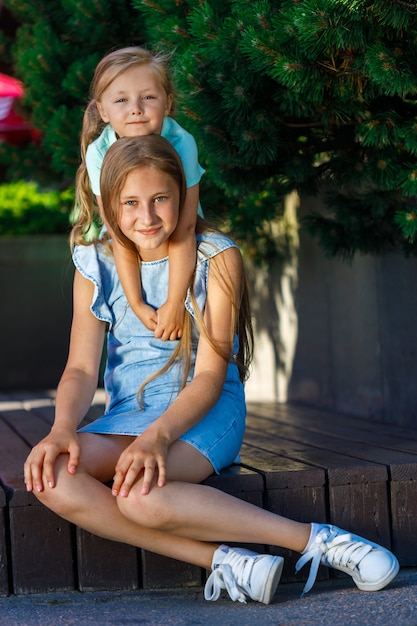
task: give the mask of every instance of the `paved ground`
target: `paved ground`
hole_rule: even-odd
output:
[[[201,589],[99,593],[70,593],[12,596],[8,598],[0,598],[0,626],[121,626],[125,625],[140,626],[342,626],[417,626],[417,569],[404,569],[387,589],[376,593],[359,592],[349,579],[342,579],[316,583],[314,589],[304,598],[300,598],[302,584],[285,584],[280,586],[272,604],[268,606],[252,603],[246,605],[232,602],[225,597],[216,602],[205,602]]]

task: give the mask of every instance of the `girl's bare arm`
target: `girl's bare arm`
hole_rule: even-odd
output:
[[[112,234],[113,251],[117,272],[125,294],[130,306],[135,314],[149,330],[154,331],[157,327],[157,322],[158,318],[155,309],[145,303],[142,297],[142,289],[136,254],[130,249],[124,246]],[[104,221],[104,215],[102,201],[100,196],[96,196],[97,201],[103,221]],[[106,224],[107,228],[111,234],[112,232],[108,225]]]
[[[196,249],[195,232],[199,195],[199,184],[187,189],[186,199],[179,218],[178,224],[169,242],[169,276],[168,299],[157,311],[158,321],[154,336],[165,340],[181,338],[184,319],[184,303],[195,265],[196,257]]]
[[[74,278],[74,307],[69,354],[66,366],[57,389],[55,416],[54,423],[49,434],[33,448],[27,459],[24,467],[25,483],[28,491],[41,491],[48,486],[52,488],[55,484],[54,465],[58,456],[65,453],[69,455],[68,464],[68,472],[75,473],[79,461],[80,451],[76,429],[90,407],[97,385],[99,368],[104,341],[105,323],[96,319],[89,309],[93,294],[93,285],[76,270]]]

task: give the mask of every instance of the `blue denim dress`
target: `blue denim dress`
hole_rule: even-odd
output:
[[[178,394],[180,373],[176,365],[152,380],[145,388],[143,399],[143,408],[138,405],[137,392],[140,385],[149,375],[159,370],[168,360],[178,342],[156,339],[131,310],[119,281],[113,257],[103,244],[76,247],[73,256],[75,265],[82,275],[94,283],[94,294],[90,309],[95,316],[108,324],[107,345],[107,362],[104,377],[104,383],[109,399],[105,414],[79,431],[106,434],[139,435],[161,415]],[[237,459],[244,433],[246,411],[243,385],[240,380],[236,363],[230,361],[222,394],[218,401],[201,421],[179,438],[197,448],[209,461],[217,473]],[[235,244],[224,235],[211,233],[197,236],[197,262],[194,286],[194,293],[199,309],[203,312],[206,300],[210,258]],[[141,263],[141,276],[144,301],[157,309],[167,300],[169,265],[168,257],[158,261]],[[193,333],[192,365],[188,379],[192,379],[198,341],[198,334],[195,326]],[[189,293],[185,305],[191,315],[195,316]],[[237,338],[233,348],[237,349]]]

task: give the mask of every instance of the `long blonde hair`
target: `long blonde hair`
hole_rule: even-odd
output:
[[[120,196],[128,174],[144,167],[154,168],[170,176],[179,188],[179,210],[181,211],[186,196],[186,180],[181,160],[177,152],[167,140],[157,134],[143,137],[121,138],[112,145],[104,158],[100,181],[104,216],[114,235],[119,238],[123,245],[127,245],[127,240],[121,232],[118,223],[121,209]],[[245,380],[248,375],[248,369],[252,358],[253,336],[246,280],[242,266],[242,283],[240,287],[240,296],[237,301],[231,277],[224,266],[219,267],[215,256],[210,261],[211,277],[219,283],[232,301],[232,313],[228,346],[219,346],[208,334],[202,313],[199,309],[193,292],[194,274],[190,282],[190,291],[195,317],[195,322],[199,331],[219,354],[228,362],[232,357],[238,367],[241,380]],[[141,397],[146,384],[152,379],[166,371],[176,363],[180,363],[181,367],[180,389],[185,386],[191,366],[191,347],[192,331],[194,322],[192,316],[186,311],[182,337],[170,359],[164,367],[146,380],[138,390]],[[199,217],[197,224],[197,233],[218,232]],[[233,343],[237,334],[240,347],[236,355],[232,355]]]
[[[97,204],[90,183],[85,160],[88,146],[98,138],[106,125],[101,118],[97,105],[105,91],[116,78],[132,67],[147,65],[154,71],[156,76],[167,95],[173,97],[174,91],[169,69],[171,55],[151,51],[143,47],[135,46],[115,50],[103,57],[96,67],[90,87],[90,101],[85,109],[80,141],[81,153],[81,162],[76,175],[75,209],[76,223],[71,236],[72,245],[86,243],[85,239],[87,235],[91,235],[91,229],[96,218],[99,217]]]

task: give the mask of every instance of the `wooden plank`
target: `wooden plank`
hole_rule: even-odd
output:
[[[49,401],[53,403],[55,396],[55,390],[38,390],[20,390],[0,391],[0,404],[3,408],[7,403],[20,404],[22,407],[24,403],[31,402],[38,403],[40,402],[44,403]]]
[[[253,441],[251,438],[245,439],[241,451],[241,461],[243,465],[252,469],[260,473],[265,478],[267,489],[298,487],[301,482],[303,486],[316,486],[325,484],[325,475],[323,470],[283,455],[279,453],[277,447],[273,446],[273,450],[266,449],[266,444],[262,447],[253,445]],[[258,440],[258,443],[266,443]]]
[[[0,471],[0,479],[8,490],[10,501],[10,506],[14,506],[19,499],[22,505],[34,504],[35,500],[33,494],[27,494],[23,481],[23,465],[29,451],[29,447],[10,427],[0,416],[0,440],[2,444]]]
[[[45,392],[40,391],[32,392],[18,391],[20,392],[0,392],[0,413],[6,413],[21,410],[40,417],[49,424],[52,425],[54,419],[55,409],[55,391]],[[105,405],[105,393],[103,389],[97,389],[90,408],[86,417],[86,421],[91,421],[104,413]]]
[[[303,462],[321,467],[325,470],[328,482],[328,508],[331,516],[328,521],[390,547],[390,515],[388,489],[388,470],[382,463],[391,453],[383,454],[379,448],[370,449],[369,445],[328,435],[327,430],[321,431],[307,430],[305,423],[301,426],[265,419],[261,416],[248,420],[248,427],[246,439],[261,447]],[[403,453],[393,453],[391,459],[397,458]],[[284,515],[292,517],[287,510]]]
[[[25,412],[17,411],[14,420],[10,418],[5,419],[3,414],[0,414],[0,440],[2,443],[2,455],[0,469],[0,478],[7,489],[9,493],[9,507],[28,506],[42,506],[36,498],[33,493],[28,493],[24,484],[23,467],[25,461],[30,450],[29,440],[33,436],[35,432],[39,433],[44,432],[45,428],[48,428],[43,421],[32,415]],[[20,436],[18,431],[21,427]]]
[[[391,545],[389,505],[387,494],[387,482],[364,482],[359,483],[335,485],[329,488],[329,501],[331,522],[339,526],[385,546],[390,549]]]
[[[241,454],[242,462],[246,465],[256,468],[264,476],[266,496],[265,501],[265,508],[275,513],[294,520],[305,522],[327,522],[326,476],[323,469],[314,467],[252,446],[245,443],[242,447]],[[282,582],[289,582],[305,580],[308,574],[303,572],[295,577],[295,565],[299,556],[292,551],[273,546],[269,546],[268,552],[285,557],[282,578]],[[328,568],[320,568],[319,579],[328,579]]]
[[[13,575],[12,582],[14,593],[38,593],[53,590],[65,590],[74,588],[74,569],[71,532],[71,525],[44,507],[32,493],[28,493],[23,482],[23,464],[30,449],[30,440],[41,435],[49,426],[35,415],[16,407],[12,410],[4,411],[4,404],[0,416],[0,439],[2,443],[2,457],[0,471],[0,477],[9,490],[10,500],[8,506],[10,533],[10,556]]]
[[[264,423],[263,419],[255,420],[249,419],[247,438],[255,447],[321,468],[326,472],[328,484],[328,505],[330,517],[328,521],[358,534],[363,535],[390,547],[390,518],[388,488],[388,472],[386,466],[354,456],[355,449],[348,450],[348,454],[342,453],[346,443],[335,437],[320,435],[316,433],[307,433],[303,430],[284,424]],[[365,457],[365,446],[360,453]]]
[[[28,454],[31,448],[41,439],[49,433],[50,429],[49,423],[43,419],[33,411],[28,411],[24,409],[18,409],[11,411],[0,410],[0,416],[3,422],[8,425],[11,430],[26,444]]]
[[[417,429],[405,428],[348,415],[338,414],[322,409],[292,404],[250,403],[248,407],[248,416],[253,417],[261,417],[271,421],[275,424],[284,423],[318,432],[325,432],[358,441],[369,442],[392,449],[408,452],[417,453]]]
[[[196,566],[173,559],[147,551],[142,550],[142,571],[143,589],[150,589],[172,588],[185,587],[200,587],[203,582],[203,570]]]
[[[75,590],[75,565],[73,557],[71,525],[42,506],[19,506],[10,508],[10,530],[11,544],[10,548],[13,574],[13,591],[17,594],[42,593],[53,591]]]
[[[413,501],[413,491],[417,478],[416,430],[405,429],[389,425],[377,424],[364,420],[302,408],[286,407],[279,405],[271,413],[271,407],[260,407],[261,416],[274,424],[274,428],[278,429],[281,422],[294,424],[304,431],[304,436],[312,443],[341,450],[348,454],[358,456],[369,461],[376,462],[386,465],[389,476],[390,496],[387,500],[387,512],[391,513],[392,523],[393,547],[403,565],[417,562],[417,547],[412,538],[417,528],[417,518]],[[339,509],[340,519],[339,524],[347,525],[350,520],[357,526],[356,531],[365,535],[368,529],[366,518],[373,515],[377,520],[381,507],[375,506],[375,502],[387,496],[384,487],[381,484],[355,494],[348,508],[350,512],[347,521],[343,510]],[[351,480],[351,475],[344,475],[344,468],[339,468],[329,473],[329,483],[336,486],[330,492],[340,502],[346,497],[349,503],[353,491],[344,489],[342,485]],[[389,546],[388,520],[383,524],[375,524],[370,530],[372,539]],[[329,435],[337,435],[337,441],[334,437],[329,439]],[[388,514],[384,512],[384,521]],[[406,510],[403,506],[407,502]],[[357,519],[353,519],[355,512]]]
[[[135,547],[107,540],[99,537],[77,527],[76,532],[78,578],[80,591],[115,590],[132,590],[140,587],[138,561],[138,552]]]
[[[234,496],[249,502],[259,507],[263,507],[264,489],[264,483],[262,477],[259,472],[255,471],[251,468],[246,468],[238,464],[235,464],[227,468],[223,469],[219,475],[214,474],[202,483],[221,490]]]
[[[8,543],[6,516],[6,495],[4,490],[0,484],[0,597],[9,595],[10,591],[9,584],[9,564],[7,547]]]
[[[5,507],[7,502],[6,493],[3,485],[0,482],[0,509],[2,509]]]
[[[383,466],[355,457],[347,455],[329,448],[310,445],[304,437],[297,438],[297,433],[291,432],[293,438],[285,437],[283,433],[276,433],[275,437],[272,432],[265,432],[260,429],[253,429],[249,423],[244,442],[250,444],[252,448],[272,453],[276,455],[314,467],[324,469],[327,473],[336,477],[340,474],[340,479],[348,482],[352,479],[357,480],[380,480],[386,473]]]
[[[83,420],[80,425],[80,427],[85,425],[93,421],[99,417],[103,415],[105,407],[100,402],[92,404]],[[55,411],[55,406],[43,406],[41,407],[37,407],[32,409],[31,413],[39,416],[47,422],[51,427],[54,421]]]
[[[402,566],[415,566],[417,563],[417,546],[416,542],[417,530],[417,500],[416,496],[417,486],[417,479],[415,471],[415,463],[411,467],[404,464],[398,466],[393,465],[391,468],[391,480],[390,485],[392,520],[392,548]]]
[[[7,400],[3,399],[0,405],[0,439],[2,443],[2,455],[0,469],[0,477],[9,489],[12,496],[10,500],[10,506],[29,506],[40,505],[32,494],[27,493],[23,480],[23,465],[32,446],[49,432],[50,427],[46,421],[30,410],[24,409],[25,403],[23,397],[18,400],[9,395]],[[38,401],[38,403],[51,402],[47,398]]]
[[[5,410],[4,403],[0,406],[0,439],[2,443],[2,457],[0,469],[0,476],[6,484],[14,490],[11,506],[23,506],[36,504],[32,494],[27,494],[23,481],[23,465],[31,447],[38,442],[49,433],[53,421],[54,405],[40,402],[36,403],[32,400],[27,406],[31,410],[18,407],[16,401],[10,410]],[[94,406],[91,410],[93,414],[101,412],[100,407]]]
[[[393,549],[403,565],[417,565],[417,506],[415,496],[417,481],[417,431],[334,414],[330,412],[291,405],[251,403],[248,407],[248,427],[242,451],[242,467],[234,466],[221,476],[211,476],[207,483],[255,504],[301,521],[330,521],[389,546],[390,512],[392,516]],[[22,544],[29,553],[29,541],[20,537],[19,533],[30,533],[34,524],[42,537],[51,531],[54,544],[57,525],[64,522],[42,506],[33,495],[27,493],[23,484],[23,463],[31,446],[48,432],[54,416],[54,394],[20,393],[13,394],[0,393],[0,436],[1,446],[0,475],[13,488],[9,511],[14,529],[13,543],[18,571],[26,563]],[[204,574],[200,569],[147,552],[142,552],[142,574],[145,587],[151,588],[178,585],[201,585]],[[78,530],[77,535],[79,563],[80,587],[86,590],[116,583],[108,580],[111,575],[106,569],[114,558],[101,544],[102,540]],[[67,563],[66,570],[72,572],[71,586],[76,583],[76,554],[57,548],[53,552]],[[131,554],[129,550],[129,567],[124,569],[121,560],[117,575],[122,585],[132,585]],[[0,487],[0,541],[5,535],[5,493]],[[294,580],[293,566],[296,556],[288,554],[282,580]],[[22,594],[35,587],[32,580],[12,581]],[[93,419],[103,412],[102,402],[96,402],[86,420]],[[36,562],[45,559],[45,549],[29,565],[29,571],[36,571]],[[6,590],[0,555],[0,594]],[[38,576],[57,567],[56,562],[43,567]],[[54,517],[45,523],[41,521],[45,512]],[[74,542],[74,528],[69,525],[69,532]],[[136,585],[141,585],[140,574],[136,574]],[[32,539],[35,544],[38,539],[35,533]]]
[[[337,451],[343,454],[372,462],[381,463],[387,465],[391,463],[409,463],[417,459],[417,441],[400,438],[366,431],[358,434],[357,429],[350,423],[347,417],[341,426],[340,420],[335,419],[327,425],[323,425],[320,420],[316,421],[311,419],[311,415],[296,415],[294,419],[282,420],[280,412],[275,419],[261,415],[248,417],[248,434],[254,432],[295,441],[307,443],[312,446]]]

